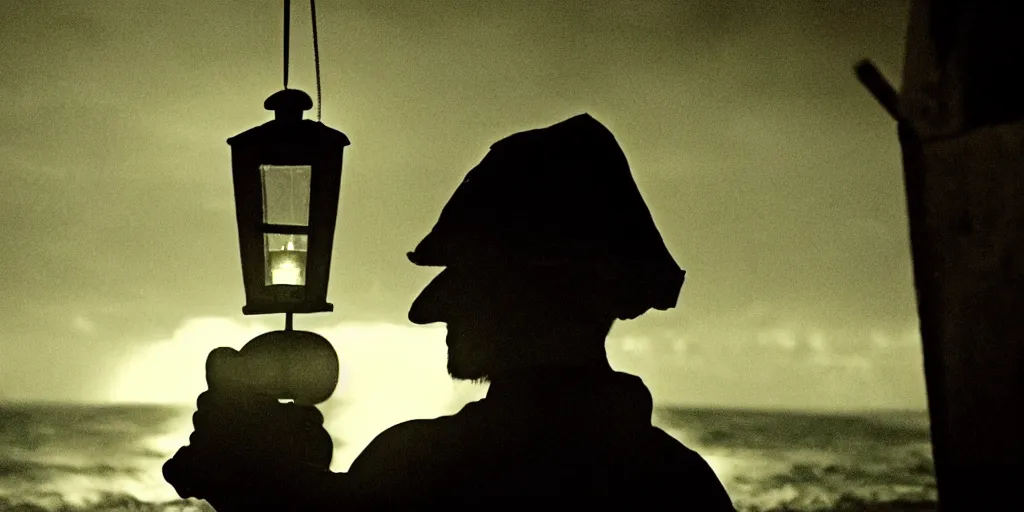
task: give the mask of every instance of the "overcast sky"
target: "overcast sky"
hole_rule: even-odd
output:
[[[427,233],[460,180],[498,138],[588,112],[615,133],[670,251],[688,274],[677,309],[617,324],[608,345],[614,366],[641,375],[662,403],[803,408],[926,407],[898,145],[894,123],[853,78],[852,65],[869,56],[896,83],[901,69],[907,0],[861,0],[492,2],[350,0],[318,4],[324,123],[345,132],[353,142],[346,152],[329,296],[335,313],[297,318],[295,326],[328,334],[339,346],[347,373],[377,375],[362,392],[371,395],[389,382],[404,390],[423,386],[409,375],[443,381],[443,329],[408,325],[408,304],[438,270],[410,265],[404,255]],[[190,400],[202,387],[202,360],[215,345],[241,346],[251,335],[284,324],[281,317],[245,317],[227,138],[270,119],[261,102],[282,86],[280,1],[73,1],[0,2],[0,216],[0,290],[0,398],[33,400]],[[308,2],[293,1],[291,86],[315,94]]]

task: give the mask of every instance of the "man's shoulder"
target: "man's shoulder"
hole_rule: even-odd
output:
[[[682,471],[693,472],[698,474],[712,472],[707,462],[699,453],[658,427],[651,426],[653,447],[660,456],[662,464],[672,468],[676,472]]]
[[[378,435],[354,462],[351,469],[352,475],[374,495],[415,501],[446,494],[445,489],[457,488],[465,494],[467,482],[472,481],[476,471],[480,471],[481,456],[488,454],[497,457],[491,461],[497,467],[516,462],[516,450],[479,450],[481,444],[485,444],[495,432],[485,433],[478,430],[493,430],[487,410],[477,411],[472,404],[458,413],[433,419],[418,419],[397,424]],[[701,504],[702,510],[717,511],[733,510],[728,496],[718,478],[702,456],[657,427],[650,426],[647,434],[633,437],[633,448],[619,454],[632,452],[635,458],[626,474],[647,482],[639,486],[659,495],[677,495],[681,488],[690,488],[689,499]]]
[[[454,437],[450,434],[457,429],[455,424],[459,420],[454,416],[443,416],[431,419],[415,419],[399,423],[383,431],[372,440],[352,464],[350,472],[366,472],[421,471],[435,465],[438,458],[444,458],[450,454]]]
[[[695,495],[690,497],[699,497],[706,510],[733,510],[731,501],[722,483],[708,462],[696,451],[690,448],[660,428],[652,426],[653,438],[656,447],[662,455],[660,467],[662,476],[671,488],[689,487]]]
[[[476,402],[471,402],[455,413],[428,419],[414,419],[399,423],[383,431],[378,437],[381,441],[391,444],[411,444],[436,446],[456,439],[451,435],[456,431],[460,431],[467,427],[478,408]]]
[[[653,442],[657,444],[660,449],[665,451],[669,455],[673,457],[691,461],[700,460],[704,460],[698,453],[662,429],[656,426],[650,426]]]

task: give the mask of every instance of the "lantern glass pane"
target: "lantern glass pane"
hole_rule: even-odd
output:
[[[311,173],[311,166],[290,166],[260,165],[263,193],[263,222],[267,224],[302,226],[308,226]]]
[[[287,234],[265,233],[265,239],[266,285],[305,285],[308,236],[299,234]]]

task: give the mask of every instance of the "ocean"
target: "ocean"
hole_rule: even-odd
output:
[[[935,510],[936,495],[927,413],[893,412],[843,415],[741,410],[662,408],[655,410],[654,423],[705,457],[728,490],[739,511],[796,511],[827,510],[916,511]],[[181,500],[162,478],[161,465],[181,446],[189,441],[192,407],[145,405],[100,406],[43,404],[0,404],[0,511],[188,511],[213,510],[201,500]],[[343,440],[335,438],[336,462],[348,467],[338,456],[346,453]],[[333,436],[339,424],[329,424]]]

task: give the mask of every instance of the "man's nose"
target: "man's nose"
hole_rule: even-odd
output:
[[[414,324],[423,325],[445,321],[445,315],[446,309],[443,305],[442,295],[428,285],[414,300],[408,312],[408,320]]]
[[[432,279],[414,300],[408,314],[408,319],[415,324],[422,325],[445,321],[451,307],[452,297],[453,292],[459,288],[455,283],[456,282],[450,269],[445,269]]]
[[[436,314],[429,314],[434,312],[426,308],[422,301],[417,297],[410,308],[407,316],[409,321],[414,324],[421,325],[425,325],[439,321]]]
[[[443,321],[438,315],[427,315],[412,308],[410,308],[407,317],[410,322],[417,325],[426,325]]]

